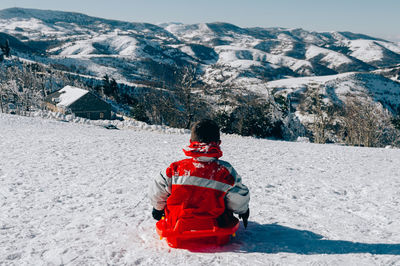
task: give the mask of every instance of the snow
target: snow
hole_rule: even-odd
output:
[[[323,55],[323,57],[320,61],[326,62],[328,67],[331,68],[336,68],[344,64],[348,64],[352,63],[352,60],[346,56],[340,53],[326,49],[314,45],[310,45],[307,50],[306,53],[306,58],[309,59],[313,58],[319,55]]]
[[[386,109],[394,111],[392,106],[398,106],[400,102],[400,84],[391,80],[375,74],[365,73],[348,72],[342,74],[322,76],[312,77],[290,78],[268,82],[265,86],[270,90],[274,90],[284,94],[297,93],[302,94],[302,91],[313,83],[318,85],[325,89],[324,94],[331,100],[335,101],[340,100],[345,101],[347,97],[355,96],[370,103],[384,103]]]
[[[180,47],[178,47],[183,53],[187,53],[186,54],[191,56],[194,57],[196,56],[191,47],[186,45]],[[172,45],[171,47],[173,47]]]
[[[80,40],[73,43],[67,43],[66,45],[49,50],[49,52],[55,52],[61,49],[60,56],[68,56],[79,55],[78,58],[83,57],[97,56],[101,55],[103,58],[105,55],[96,50],[93,46],[95,44],[99,44],[106,48],[108,53],[113,53],[114,56],[118,55],[123,56],[138,56],[137,54],[143,53],[142,51],[138,51],[138,41],[134,38],[127,36],[120,36],[113,33],[82,40]]]
[[[289,41],[291,42],[296,40],[291,36],[285,33],[280,33],[279,35],[278,33],[277,39],[280,40]]]
[[[367,40],[351,40],[353,41],[349,41],[349,47],[352,52],[351,55],[352,56],[364,62],[368,63],[381,60],[384,58],[383,52],[383,48],[375,43],[375,41]]]
[[[61,93],[59,97],[59,101],[57,104],[57,106],[67,107],[69,106],[77,100],[89,92],[90,91],[85,90],[75,87],[69,86],[67,86],[65,87],[59,91]]]
[[[69,74],[84,77],[91,79],[100,79],[106,75],[106,74],[115,79],[119,83],[126,83],[126,79],[119,70],[110,66],[99,64],[102,62],[96,63],[90,60],[90,57],[97,57],[101,58],[105,56],[99,55],[94,55],[86,56],[89,58],[85,58],[78,56],[75,57],[71,55],[66,58],[57,58],[57,56],[52,56],[52,59],[47,62],[61,63],[67,66],[83,67],[86,68],[91,75],[87,75],[79,74],[71,72],[68,72]],[[110,55],[110,57],[117,57],[114,55]]]
[[[107,39],[107,42],[110,42],[110,46],[117,52],[121,55],[127,56],[134,55],[136,51],[138,48],[138,41],[135,39],[131,37],[127,36],[114,36],[112,37]]]
[[[18,28],[22,29],[26,32],[24,33],[30,34],[34,33],[35,35],[39,37],[39,32],[43,33],[44,34],[56,34],[57,32],[55,29],[50,27],[46,25],[41,21],[37,19],[33,18],[27,19],[18,19],[14,18],[12,19],[0,19],[0,31],[2,31],[8,33],[14,33]]]
[[[400,54],[400,44],[398,44],[390,42],[382,41],[378,41],[375,43],[379,43],[377,44],[381,45],[387,49],[390,50],[395,53]]]
[[[347,39],[344,35],[337,31],[331,31],[330,33],[333,38],[339,42],[337,43],[345,43]]]
[[[325,76],[307,77],[292,78],[284,79],[273,81],[267,83],[267,87],[273,88],[277,87],[286,88],[303,88],[307,85],[311,83],[317,82],[318,83],[322,83],[342,78],[348,77],[352,75],[354,75],[354,73],[343,73],[345,74],[329,75]]]
[[[189,134],[168,134],[137,130],[108,130],[97,126],[60,122],[38,118],[29,118],[0,114],[0,255],[0,265],[199,265],[264,265],[269,264],[292,265],[400,265],[400,259],[400,149],[376,149],[273,141],[222,135],[223,158],[232,163],[252,192],[249,227],[245,230],[241,225],[236,237],[227,246],[198,251],[170,249],[164,240],[160,241],[155,231],[155,222],[151,216],[151,208],[146,192],[155,175],[173,161],[184,157],[180,149],[188,144]]]
[[[186,129],[174,128],[163,125],[150,125],[144,122],[140,121],[127,117],[123,117],[123,121],[117,120],[92,120],[80,117],[76,117],[75,115],[69,115],[63,114],[59,112],[54,112],[42,110],[38,110],[29,114],[29,116],[33,117],[51,119],[66,122],[71,122],[81,124],[104,127],[108,125],[112,125],[120,129],[130,129],[144,131],[155,131],[166,134],[183,134],[191,132]]]
[[[152,75],[151,60],[160,64],[181,65],[182,60],[199,65],[197,69],[213,69],[215,64],[231,67],[235,77],[247,76],[258,77],[260,84],[266,80],[281,79],[283,75],[298,76],[313,76],[319,73],[331,73],[325,67],[337,72],[350,71],[360,71],[382,67],[388,67],[398,64],[398,58],[389,51],[400,54],[400,46],[396,43],[379,40],[362,39],[354,40],[339,32],[323,33],[311,32],[300,29],[270,28],[241,28],[225,23],[201,23],[189,25],[178,23],[166,23],[160,25],[163,29],[151,24],[127,23],[106,20],[99,18],[88,17],[82,14],[28,9],[9,9],[0,12],[0,30],[15,36],[25,42],[29,40],[49,42],[48,57],[35,56],[35,60],[40,63],[70,66],[70,70],[86,75],[102,77],[106,74],[122,82],[135,82],[135,80],[146,80]],[[195,43],[215,50],[211,60],[204,60],[198,50],[190,48]],[[255,88],[254,84],[244,84],[245,79],[241,79],[241,85]],[[213,80],[213,76],[209,77],[205,75],[200,77],[203,80]],[[370,67],[359,62],[355,57],[371,65]],[[199,71],[200,75],[204,73],[215,73],[212,71]],[[33,60],[29,55],[19,55]],[[261,75],[263,68],[268,69]],[[263,89],[260,85],[257,90]],[[132,68],[135,73],[131,73]]]
[[[171,24],[167,24],[164,28],[176,36],[181,38],[185,40],[189,40],[192,38],[198,38],[202,41],[200,42],[205,42],[209,41],[215,37],[217,35],[204,23],[189,25],[173,23],[169,23]]]
[[[260,63],[270,63],[272,67],[278,68],[281,67],[287,67],[296,72],[297,71],[302,68],[312,68],[311,63],[305,60],[299,60],[288,56],[276,55],[264,52],[257,49],[243,49],[243,47],[230,45],[223,45],[219,46],[215,46],[215,50],[219,55],[218,64],[228,64],[234,67],[243,66],[241,67],[247,68],[253,65],[260,65]],[[244,60],[246,61],[244,63],[239,61]],[[246,62],[247,61],[253,61],[253,63]]]
[[[81,41],[78,41],[72,44],[68,44],[69,46],[65,48],[65,49],[61,51],[60,56],[75,55],[79,55],[81,56],[88,55],[92,54],[95,50],[91,43],[89,41],[85,40]]]

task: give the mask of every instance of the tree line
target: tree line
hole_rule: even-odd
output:
[[[400,105],[393,114],[386,109],[381,103],[373,101],[366,97],[347,95],[344,102],[324,101],[326,97],[323,92],[324,88],[317,84],[310,84],[307,88],[303,96],[299,105],[299,111],[311,117],[311,121],[305,123],[308,130],[307,135],[314,143],[342,143],[353,146],[374,147],[384,147],[388,145],[400,147]]]
[[[35,63],[27,63],[20,61],[17,59],[10,59],[12,60],[3,61],[0,65],[0,112],[5,113],[24,114],[31,111],[41,109],[44,98],[49,94],[68,85],[89,89],[89,87],[83,82],[70,75],[67,75],[63,72],[51,69],[43,65]]]

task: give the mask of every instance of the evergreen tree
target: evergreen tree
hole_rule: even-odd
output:
[[[5,56],[8,57],[12,56],[11,55],[11,49],[9,44],[9,40],[7,39],[5,44],[4,49],[3,51]]]
[[[118,95],[118,84],[114,78],[110,78],[107,74],[103,77],[103,84],[104,94],[107,96],[116,98]]]
[[[215,114],[214,118],[213,118],[216,123],[220,126],[221,132],[230,134],[235,133],[237,133],[232,126],[233,120],[232,122],[233,118],[232,115],[229,114],[225,111],[220,111]]]
[[[1,61],[5,58],[3,57],[10,57],[11,53],[11,50],[8,39],[7,39],[5,43],[5,45],[1,45],[0,47],[2,52],[1,58],[0,62]]]
[[[131,115],[133,118],[139,121],[144,121],[142,122],[150,123],[150,121],[146,113],[143,105],[139,103],[137,103],[130,107]]]

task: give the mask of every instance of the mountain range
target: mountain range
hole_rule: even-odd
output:
[[[216,103],[219,96],[217,88],[229,83],[233,93],[248,93],[264,97],[278,93],[284,96],[301,93],[311,83],[318,83],[324,88],[329,87],[333,93],[324,92],[330,100],[332,95],[340,99],[351,93],[360,93],[372,101],[381,103],[393,113],[400,107],[400,44],[357,33],[336,31],[330,32],[317,32],[300,29],[289,29],[276,27],[266,28],[257,27],[245,28],[222,22],[193,24],[167,23],[156,25],[152,24],[127,22],[93,17],[78,13],[18,8],[0,10],[0,43],[8,38],[15,55],[37,62],[60,67],[65,71],[96,78],[102,77],[107,74],[119,83],[127,84],[133,88],[146,86],[156,88],[166,85],[176,69],[189,65],[195,67],[198,80],[203,84],[212,88],[206,99],[212,103]]]

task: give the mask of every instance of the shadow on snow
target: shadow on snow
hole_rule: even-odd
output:
[[[197,250],[190,250],[196,252],[227,252],[250,253],[267,253],[271,254],[283,252],[307,255],[318,254],[340,254],[363,253],[367,253],[379,255],[400,255],[400,244],[374,244],[337,240],[326,240],[323,236],[310,231],[294,229],[276,224],[260,224],[253,222],[249,222],[247,229],[240,228],[236,238],[232,239],[230,244],[220,247],[201,248]]]

